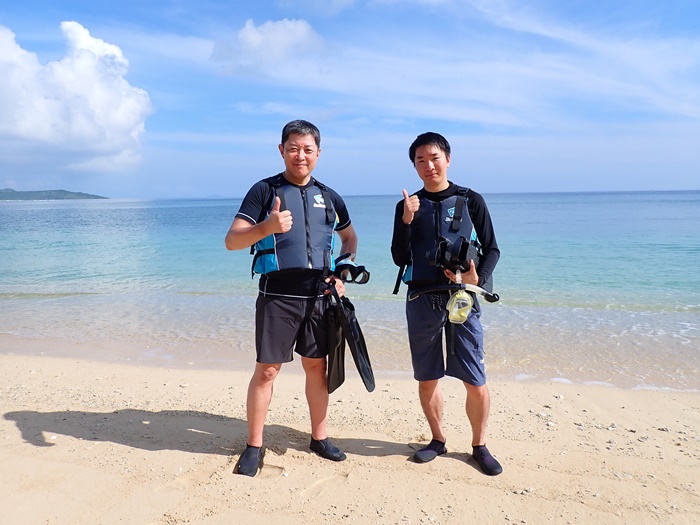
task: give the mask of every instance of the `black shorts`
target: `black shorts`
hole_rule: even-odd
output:
[[[293,361],[293,351],[307,358],[323,358],[328,355],[327,340],[327,331],[325,313],[328,307],[328,299],[324,296],[309,298],[294,298],[261,294],[260,293],[256,302],[256,361],[260,363],[273,364],[285,363]]]
[[[461,324],[452,324],[448,319],[448,314],[445,306],[449,298],[448,292],[441,294],[423,294],[406,302],[406,309],[409,343],[415,380],[426,381],[439,379],[446,375],[454,377],[474,386],[482,386],[486,382],[483,344],[484,336],[480,320],[481,312],[474,307],[465,323]],[[448,348],[446,353],[443,349],[443,331]]]

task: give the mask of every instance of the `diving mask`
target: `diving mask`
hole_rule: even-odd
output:
[[[471,295],[466,290],[457,290],[450,298],[446,306],[448,313],[449,321],[455,324],[463,324],[467,319],[472,309],[474,303]]]
[[[364,284],[368,282],[370,277],[369,271],[363,266],[359,266],[350,258],[355,255],[350,253],[339,256],[335,261],[335,269],[333,273],[342,281],[348,283]]]

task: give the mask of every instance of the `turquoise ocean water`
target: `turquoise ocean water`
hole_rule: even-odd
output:
[[[502,255],[495,273],[495,290],[501,297],[500,303],[484,305],[488,375],[493,378],[604,383],[627,388],[665,388],[700,390],[700,192],[486,194]],[[148,201],[104,200],[0,202],[0,352],[74,356],[164,366],[251,368],[254,359],[253,320],[256,281],[251,279],[249,251],[227,252],[222,242],[240,199]],[[348,295],[356,305],[377,375],[410,375],[403,306],[405,286],[397,297],[391,294],[397,270],[389,254],[394,206],[400,196],[366,196],[345,198],[360,240],[357,260],[372,272],[368,285],[347,285]]]

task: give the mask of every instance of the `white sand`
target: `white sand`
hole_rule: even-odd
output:
[[[413,380],[377,375],[377,391],[368,394],[355,374],[331,397],[329,431],[333,441],[347,452],[348,460],[335,464],[308,452],[309,428],[302,376],[297,365],[282,367],[267,422],[265,467],[255,479],[231,474],[246,439],[245,396],[249,373],[226,371],[181,370],[109,364],[68,359],[0,355],[0,481],[2,486],[0,523],[10,525],[187,524],[195,525],[242,524],[258,525],[371,524],[539,524],[546,523],[637,524],[700,524],[700,394],[662,391],[626,391],[604,387],[546,383],[493,382],[488,445],[505,469],[497,478],[483,475],[470,457],[470,430],[464,410],[464,389],[458,381],[442,380],[449,453],[425,465],[408,461],[416,447],[430,439]]]

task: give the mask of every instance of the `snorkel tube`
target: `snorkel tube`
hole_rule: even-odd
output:
[[[464,290],[472,292],[484,298],[487,302],[492,303],[498,302],[500,298],[498,294],[490,292],[478,286],[466,283],[450,283],[448,284],[436,285],[424,288],[421,288],[408,293],[408,299],[412,300],[425,293],[433,293],[445,291],[454,292],[460,290]]]

